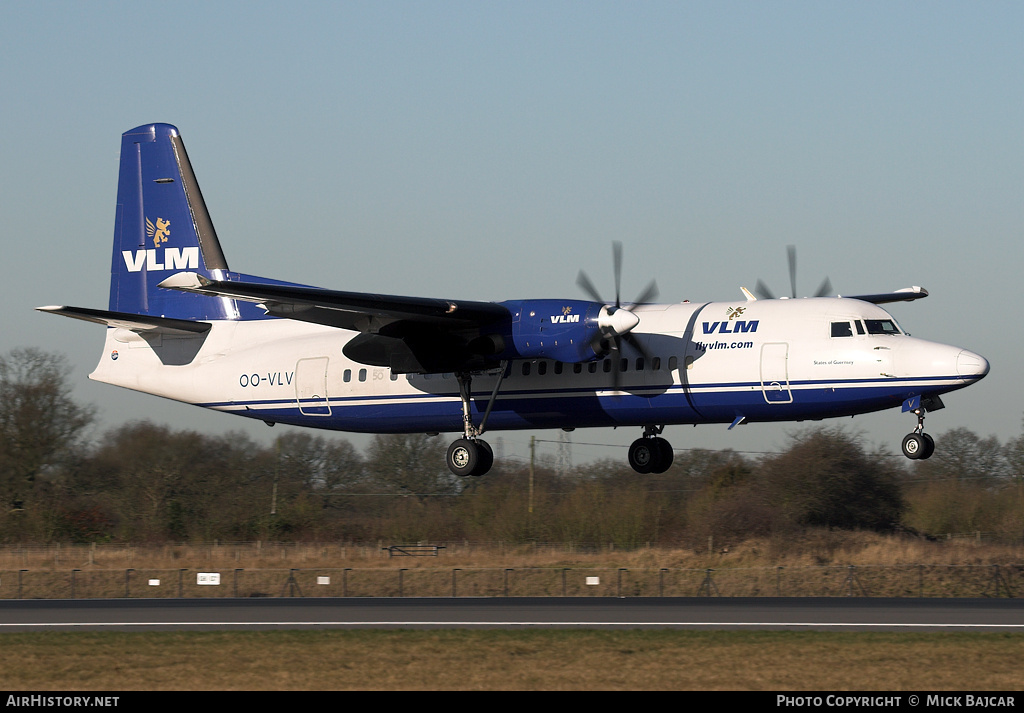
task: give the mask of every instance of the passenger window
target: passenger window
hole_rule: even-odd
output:
[[[651,367],[653,371],[660,371],[661,367],[661,357],[653,357]]]
[[[531,371],[529,362],[524,362],[522,365],[522,375],[525,376],[529,376]]]
[[[612,367],[612,361],[606,358],[603,362],[603,369],[605,373],[611,373]]]
[[[554,362],[554,374],[558,375],[562,374],[563,370],[563,363],[559,361]]]
[[[546,374],[547,368],[547,364],[544,360],[538,363],[537,373],[542,376]]]
[[[593,361],[588,363],[588,372],[591,374],[595,374],[597,371],[597,362]]]
[[[675,371],[678,365],[678,360],[676,356],[672,356],[669,360],[668,368],[670,372]]]
[[[392,371],[390,374],[390,380],[393,381],[397,381],[398,379],[398,374]]]
[[[576,374],[581,374],[582,372],[583,364],[578,362],[573,364],[573,373]]]
[[[628,359],[624,358],[623,357],[620,361],[620,371],[622,372],[626,372],[628,368]]]
[[[351,381],[352,373],[351,369],[346,369],[343,374],[343,381],[347,383]]]
[[[831,322],[831,337],[852,337],[853,334],[850,322]]]
[[[644,360],[641,356],[636,359],[636,370],[639,371],[643,371],[644,367]]]
[[[366,380],[367,374],[367,370],[365,369],[360,369],[359,374],[359,381],[361,382],[365,382]]]
[[[858,335],[865,335],[865,328],[863,322],[860,320],[856,320],[855,323]]]

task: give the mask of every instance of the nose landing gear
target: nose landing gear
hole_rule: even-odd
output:
[[[902,442],[902,452],[907,458],[915,460],[929,459],[934,452],[935,446],[933,438],[924,432],[924,420],[926,411],[922,405],[913,411],[918,418],[918,424],[914,431],[906,436]]]

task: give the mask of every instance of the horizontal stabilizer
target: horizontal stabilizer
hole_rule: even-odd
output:
[[[46,306],[37,308],[41,311],[105,325],[109,327],[121,328],[142,333],[157,333],[183,335],[192,335],[206,333],[211,327],[211,323],[120,312],[65,306]]]
[[[842,295],[849,299],[855,299],[875,304],[881,304],[907,301],[907,302],[925,298],[929,294],[927,290],[919,286],[912,286],[914,287],[904,288],[891,293],[887,293],[864,295]]]

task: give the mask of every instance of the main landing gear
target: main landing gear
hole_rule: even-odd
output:
[[[928,459],[934,453],[935,445],[933,438],[924,432],[924,428],[925,408],[922,406],[912,411],[918,416],[918,424],[914,431],[906,436],[902,442],[902,452],[907,458],[915,460],[921,460]]]
[[[463,437],[453,442],[448,449],[446,461],[451,472],[458,476],[481,476],[487,473],[493,465],[494,456],[491,446],[485,441],[479,438],[485,431],[486,423],[507,370],[507,362],[502,362],[498,378],[487,405],[479,427],[473,426],[470,405],[472,375],[466,372],[456,374],[462,403],[464,431]]]
[[[645,427],[643,436],[632,443],[628,452],[628,460],[631,467],[637,472],[643,474],[653,473],[658,474],[665,472],[671,466],[674,456],[674,452],[669,442],[660,436],[664,429],[664,425]]]

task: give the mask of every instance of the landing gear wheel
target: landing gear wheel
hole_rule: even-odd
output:
[[[494,457],[493,451],[490,445],[485,441],[478,439],[475,442],[478,448],[480,457],[477,465],[470,474],[473,476],[481,476],[487,473],[493,465]]]
[[[909,433],[903,440],[902,445],[903,454],[909,459],[916,460],[928,457],[924,455],[928,450],[928,442],[930,437],[926,440],[924,434],[916,433]],[[933,443],[930,450],[934,450],[934,445]]]
[[[934,452],[935,448],[935,444],[933,439],[929,434],[924,433],[920,434],[924,441],[924,447],[918,459],[924,460],[930,458]]]
[[[466,476],[473,475],[476,468],[480,465],[481,459],[480,449],[474,441],[467,439],[458,439],[451,444],[447,452],[447,464],[451,472],[458,476]]]
[[[451,472],[458,476],[481,476],[488,472],[493,464],[494,457],[491,447],[483,440],[458,439],[451,444],[447,453],[447,463]]]
[[[646,474],[653,472],[662,472],[656,470],[661,464],[663,458],[661,449],[656,442],[657,439],[647,438],[640,438],[632,443],[628,452],[628,458],[629,464],[637,473]]]
[[[651,472],[657,474],[663,473],[671,467],[674,459],[674,452],[670,443],[662,437],[658,437],[653,440],[659,452],[660,461],[657,467],[652,469]]]

